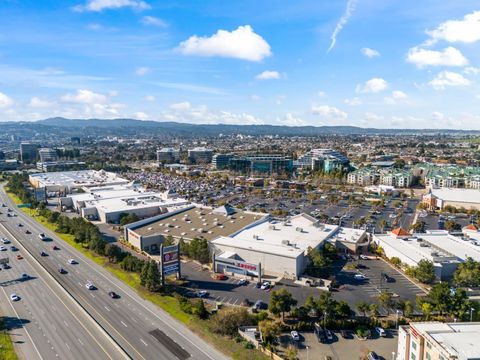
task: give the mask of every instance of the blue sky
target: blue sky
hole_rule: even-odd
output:
[[[77,118],[109,118],[122,117],[204,123],[311,125],[348,125],[390,128],[461,128],[480,129],[480,5],[477,1],[399,0],[274,0],[210,1],[103,0],[53,1],[45,0],[0,0],[0,120],[34,120],[54,116]]]

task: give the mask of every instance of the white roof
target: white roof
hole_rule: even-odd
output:
[[[250,249],[261,252],[295,258],[304,253],[309,247],[316,248],[334,233],[338,230],[338,226],[334,225],[319,224],[317,220],[305,214],[301,214],[290,218],[287,222],[272,220],[262,222],[240,231],[230,237],[220,237],[212,241],[212,244],[228,246],[235,248]]]
[[[449,188],[441,188],[435,189],[431,189],[432,195],[442,200],[447,201],[457,202],[476,203],[480,203],[480,190],[478,189]]]
[[[96,170],[80,170],[78,171],[74,171],[52,172],[31,174],[30,177],[40,182],[40,187],[59,185],[57,186],[74,187],[107,185],[120,184],[127,184],[128,180],[121,178],[116,174],[111,172],[107,172],[103,170],[98,171]]]
[[[91,200],[85,201],[85,208],[94,207],[98,210],[107,213],[113,213],[136,209],[142,209],[156,207],[163,207],[170,208],[190,204],[187,200],[181,198],[165,199],[165,200],[161,198],[161,193],[149,193],[145,194],[137,194],[136,196],[118,197],[101,200]]]
[[[337,231],[332,238],[332,240],[336,240],[344,242],[355,243],[356,243],[362,239],[365,235],[366,234],[366,230],[357,229],[341,227]]]

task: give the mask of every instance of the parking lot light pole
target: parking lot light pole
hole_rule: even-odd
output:
[[[395,360],[395,357],[396,353],[394,352],[392,352],[392,360]]]
[[[476,310],[472,307],[471,309],[470,307],[470,322],[474,321],[473,320],[473,311]]]
[[[307,360],[309,360],[309,346],[306,346],[307,356]]]
[[[396,312],[396,329],[398,329],[398,320],[400,311],[397,309]]]

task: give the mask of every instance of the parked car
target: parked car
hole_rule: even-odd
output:
[[[15,302],[20,300],[20,297],[14,293],[13,292],[10,296],[11,301]]]
[[[300,337],[297,331],[291,331],[291,337],[293,341],[299,341],[300,339]]]
[[[224,274],[218,274],[214,277],[218,280],[226,280],[229,278]]]
[[[13,253],[14,252],[18,251],[18,248],[14,247],[16,246],[11,246],[10,249]]]
[[[381,327],[375,327],[375,329],[374,329],[376,333],[377,333],[379,337],[386,337],[387,335],[385,330]]]
[[[254,305],[254,307],[253,305],[254,310],[259,311],[257,310],[263,309],[261,308],[265,305],[264,304],[262,300],[257,300]]]
[[[0,246],[0,251],[7,251],[7,248],[3,246]]]
[[[361,254],[359,255],[360,259],[365,260],[369,260],[369,257],[367,255]]]
[[[383,274],[383,280],[388,283],[393,282],[394,282],[394,278],[389,276],[388,274],[384,273]]]
[[[196,296],[200,298],[208,297],[209,294],[208,291],[204,290],[201,290],[197,292]]]
[[[379,356],[374,352],[372,351],[368,353],[367,359],[370,360],[380,360]]]
[[[16,257],[17,260],[22,260],[23,259],[22,255],[18,254]]]
[[[340,330],[340,335],[341,333],[342,338],[347,339],[351,339],[353,337],[350,331],[346,330]]]
[[[248,280],[244,279],[240,279],[238,283],[238,285],[242,285],[240,286],[246,285],[248,284]]]
[[[368,278],[365,275],[361,274],[357,273],[359,274],[355,274],[354,277],[355,280],[365,280]]]
[[[329,341],[333,341],[333,334],[330,330],[326,329],[325,330],[325,335],[327,340]]]
[[[264,282],[263,282],[260,288],[263,290],[266,290],[270,288],[270,282],[266,281]]]

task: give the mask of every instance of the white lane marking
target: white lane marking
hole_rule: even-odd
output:
[[[110,312],[110,309],[106,306],[104,306],[105,309]]]
[[[69,327],[68,323],[65,321],[63,321],[66,327]]]
[[[122,321],[121,322],[125,327],[129,327]]]
[[[80,340],[82,339],[78,338],[79,343],[83,346],[84,346],[84,343]]]
[[[140,338],[140,340],[145,346],[149,346],[148,345],[144,340]]]

